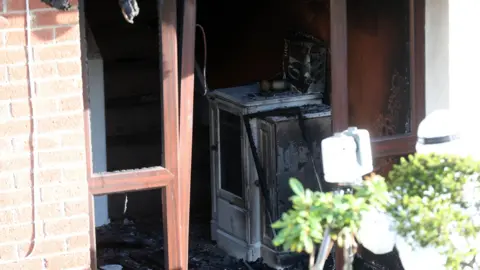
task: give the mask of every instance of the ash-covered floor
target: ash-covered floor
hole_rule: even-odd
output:
[[[97,228],[97,258],[99,267],[112,264],[121,265],[124,270],[164,270],[163,231],[159,221],[147,220],[135,221],[125,220],[121,222],[113,222],[108,225]],[[190,232],[189,269],[202,270],[267,270],[271,269],[260,261],[247,263],[230,257],[221,250],[210,240],[208,223],[192,218]],[[404,270],[393,255],[383,255],[376,258],[368,258],[369,264],[357,256],[354,263],[354,270]],[[287,269],[307,269],[306,262],[301,261]],[[328,260],[324,270],[333,270],[334,266],[332,260]]]
[[[122,265],[124,270],[164,270],[163,231],[160,224],[151,220],[133,221],[126,220],[123,222],[114,222],[108,225],[97,228],[97,252],[98,266],[113,264]],[[247,264],[243,261],[237,260],[229,256],[219,249],[215,245],[209,238],[209,224],[203,224],[192,219],[190,234],[189,269],[208,270],[249,270],[272,269],[259,261]],[[304,269],[301,265],[297,269]]]
[[[148,220],[131,221],[126,219],[122,222],[113,222],[107,225],[97,228],[97,265],[100,267],[113,264],[122,266],[124,270],[164,270],[163,231],[161,225],[158,221]],[[192,217],[190,228],[189,269],[203,270],[274,270],[261,262],[261,260],[254,262],[245,262],[229,256],[217,247],[214,242],[210,240],[210,234],[209,223],[205,223],[204,219],[198,220]],[[307,269],[306,261],[300,261],[288,269]],[[333,265],[331,261],[324,269],[333,270]]]

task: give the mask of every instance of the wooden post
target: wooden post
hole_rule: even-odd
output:
[[[185,266],[188,267],[188,247],[190,203],[191,181],[192,145],[193,121],[194,85],[195,49],[196,10],[196,0],[184,0],[184,9],[183,16],[181,74],[180,97],[180,166],[179,176],[181,196],[181,205],[180,210],[183,226],[181,234],[184,242],[181,261],[186,263]]]
[[[348,109],[348,78],[347,74],[348,70],[348,58],[347,21],[347,0],[330,0],[330,33],[331,69],[331,86],[332,124],[333,132],[338,132],[348,128],[348,118],[349,114]],[[342,270],[344,261],[343,255],[343,251],[341,248],[335,247],[335,264],[337,270]]]
[[[347,49],[348,44],[347,35],[347,0],[330,0],[330,31],[331,69],[331,87],[332,123],[334,133],[348,128],[348,118],[349,114],[348,109],[348,78],[347,74],[348,70],[348,53]]]

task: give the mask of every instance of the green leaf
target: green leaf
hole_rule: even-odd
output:
[[[447,257],[447,269],[461,269],[460,265],[467,256],[465,252],[457,250],[452,242],[450,235],[454,233],[465,238],[480,233],[480,227],[472,221],[471,217],[467,215],[465,210],[468,205],[463,196],[463,186],[473,178],[478,187],[480,182],[474,175],[479,172],[480,162],[467,158],[453,155],[435,154],[415,154],[401,160],[399,164],[394,165],[388,176],[387,186],[391,194],[391,200],[385,200],[385,209],[396,219],[396,230],[402,236],[410,236],[413,242],[423,247],[428,246],[437,247],[444,250],[443,255]]]
[[[290,178],[289,181],[290,188],[291,188],[295,195],[296,194],[297,196],[301,196],[303,197],[305,192],[302,184],[298,179],[294,178]]]
[[[312,239],[308,237],[307,236],[304,240],[305,252],[309,253],[307,254],[312,254],[314,251],[314,244]]]

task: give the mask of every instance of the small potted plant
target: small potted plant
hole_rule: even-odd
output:
[[[330,250],[317,250],[318,245],[327,240],[328,236],[341,247],[356,247],[356,240],[360,240],[362,244],[376,254],[390,252],[396,244],[403,265],[406,270],[419,269],[459,269],[480,267],[476,264],[477,251],[480,247],[480,204],[476,195],[480,195],[480,163],[470,158],[451,155],[431,154],[417,154],[401,159],[399,164],[394,166],[386,182],[381,176],[375,175],[368,178],[360,186],[354,187],[354,194],[314,192],[304,188],[297,179],[290,179],[290,185],[294,193],[291,199],[293,206],[272,226],[280,231],[274,239],[274,245],[281,246],[286,250],[310,253],[310,269],[323,269],[324,259]],[[427,266],[419,266],[424,262]]]
[[[393,219],[393,228],[397,235],[396,244],[401,259],[405,269],[423,269],[418,263],[428,262],[428,269],[454,269],[475,269],[475,258],[480,247],[479,196],[479,183],[480,163],[468,157],[440,154],[416,154],[402,159],[389,173],[387,182],[390,196],[386,209],[388,213]]]
[[[342,192],[322,192],[305,189],[299,180],[292,178],[289,183],[294,194],[290,199],[292,203],[292,208],[283,214],[280,220],[272,224],[273,228],[279,230],[273,241],[274,246],[282,246],[284,250],[296,252],[307,252],[310,256],[309,269],[322,269],[329,252],[333,246],[333,242],[327,243],[327,248],[322,250],[318,248],[321,243],[330,239],[336,242],[339,247],[343,247],[345,251],[350,248],[355,250],[356,246],[355,236],[358,231],[363,214],[378,206],[385,205],[387,187],[382,177],[372,177],[360,185],[353,188],[355,192],[351,194]]]

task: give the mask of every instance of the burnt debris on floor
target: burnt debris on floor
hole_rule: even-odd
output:
[[[160,221],[140,220],[134,222],[126,219],[122,222],[113,222],[108,225],[97,228],[97,264],[99,268],[106,265],[121,265],[124,270],[164,270],[163,235]],[[246,262],[230,257],[221,250],[210,240],[209,231],[209,224],[204,222],[196,222],[192,219],[190,234],[189,265],[189,269],[206,270],[274,270],[260,261],[246,263]],[[374,258],[368,254],[364,254],[365,259],[372,262],[368,263],[356,255],[354,263],[354,270],[403,270],[400,264],[391,255],[384,255]],[[308,269],[306,261],[300,261],[288,268],[293,270],[300,269]],[[324,270],[331,270],[335,269],[332,257],[327,260]]]
[[[111,224],[97,228],[97,265],[100,267],[106,265],[115,264],[123,266],[123,270],[164,270],[163,235],[160,221],[153,222],[150,220],[134,221],[125,220],[124,222],[112,222]],[[233,258],[223,252],[210,240],[209,233],[209,224],[201,224],[192,222],[190,233],[189,269],[210,270],[250,270],[271,269],[260,261],[247,263]],[[303,267],[298,268],[294,269],[303,269]]]

